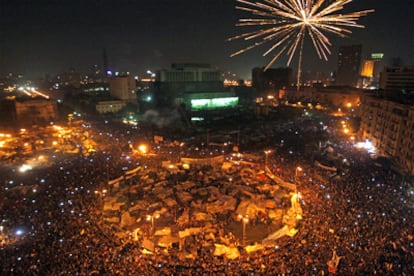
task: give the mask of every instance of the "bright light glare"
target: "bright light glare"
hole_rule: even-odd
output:
[[[24,164],[19,168],[19,171],[23,173],[29,170],[32,170],[32,167],[30,165]]]
[[[138,148],[140,152],[144,154],[147,153],[147,146],[145,145],[139,145],[139,147]]]
[[[355,144],[355,147],[362,149],[368,150],[366,151],[370,153],[375,153],[376,151],[375,147],[372,143],[371,141],[367,140],[364,142],[359,142]]]

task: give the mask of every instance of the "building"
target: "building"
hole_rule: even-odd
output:
[[[156,81],[158,85],[158,95],[155,95],[159,100],[169,102],[174,102],[175,99],[185,93],[195,93],[219,91],[223,91],[223,80],[220,71],[213,68],[208,64],[186,63],[177,63],[172,65],[170,69],[164,69],[157,72]]]
[[[46,125],[56,120],[57,116],[57,109],[56,102],[38,97],[33,98],[22,98],[16,99],[14,103],[15,107],[15,117],[17,121],[17,125],[22,126]]]
[[[16,117],[14,100],[6,99],[7,98],[2,99],[1,97],[0,102],[0,126],[3,127],[12,127],[15,123],[16,125]]]
[[[361,114],[360,135],[363,140],[367,139],[373,143],[379,155],[389,157],[396,161],[404,170],[414,176],[414,109],[413,102],[407,104],[386,98],[369,95],[362,97],[360,109]]]
[[[208,92],[204,93],[187,93],[183,95],[183,98],[181,98],[181,102],[185,104],[186,106],[190,106],[191,111],[214,110],[226,108],[236,108],[238,105],[238,98],[234,92]]]
[[[336,86],[320,87],[317,86],[313,87],[303,87],[298,91],[293,87],[279,90],[279,98],[291,102],[301,101],[302,102],[311,102],[316,103],[335,108],[341,108],[352,109],[356,107],[360,104],[360,99],[362,94],[361,90],[356,88],[345,86]]]
[[[261,97],[271,95],[277,97],[279,89],[290,86],[291,82],[293,78],[293,72],[291,68],[271,68],[266,70],[265,72],[263,68],[254,68],[252,71],[252,86],[256,91],[258,97]]]
[[[409,67],[389,67],[385,68],[381,74],[380,81],[380,88],[390,92],[395,91],[414,92],[414,65]]]
[[[213,118],[225,117],[234,115],[234,112],[228,112],[228,110],[237,108],[239,104],[239,100],[234,89],[224,86],[223,76],[221,71],[211,67],[209,64],[197,63],[177,63],[172,65],[170,69],[164,69],[157,72],[154,87],[154,93],[152,98],[147,92],[143,92],[140,104],[142,103],[141,107],[150,106],[151,101],[154,108],[159,110],[176,109],[187,123],[191,120],[194,121],[209,121]]]
[[[137,99],[136,92],[136,83],[135,79],[131,76],[127,75],[118,75],[110,78],[109,83],[109,91],[112,96],[120,100],[136,103]]]
[[[311,87],[301,87],[298,91],[297,87],[287,87],[279,90],[278,97],[280,100],[295,101],[312,101],[312,96],[314,89]]]
[[[119,100],[113,100],[111,101],[99,101],[96,105],[96,110],[101,114],[111,113],[115,113],[123,109],[126,105],[125,101]]]
[[[98,96],[109,95],[109,84],[104,82],[90,82],[92,83],[87,83],[83,85],[82,85],[81,89],[83,93],[94,96]]]
[[[57,78],[57,82],[59,85],[59,87],[63,87],[80,88],[81,80],[80,73],[77,72],[73,69],[70,70],[70,71],[62,73],[55,78]]]
[[[383,60],[384,54],[382,53],[372,53],[369,58],[368,58],[363,61],[360,75],[360,79],[357,86],[360,88],[373,89],[379,89],[379,83],[381,72],[384,68],[384,64]]]
[[[318,103],[332,107],[343,108],[353,108],[357,107],[360,103],[362,94],[362,90],[351,87],[344,86],[340,87],[332,86],[334,87],[324,87],[314,88],[312,94],[312,102]]]
[[[336,78],[335,84],[339,86],[356,86],[360,72],[359,68],[360,68],[361,59],[362,45],[353,45],[349,46],[344,46],[340,47],[338,54],[338,58]]]

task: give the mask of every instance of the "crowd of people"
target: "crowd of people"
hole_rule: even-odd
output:
[[[107,125],[105,132],[93,131],[102,143],[106,143],[106,149],[87,156],[78,155],[56,160],[52,167],[27,172],[23,176],[13,169],[3,169],[0,208],[3,241],[0,250],[2,275],[64,275],[68,274],[89,275],[276,275],[280,274],[301,275],[322,275],[337,273],[341,275],[375,274],[386,275],[412,275],[414,271],[414,222],[412,214],[414,199],[412,183],[397,178],[389,171],[375,165],[366,154],[355,149],[350,142],[332,131],[328,137],[335,149],[350,161],[334,179],[327,172],[313,164],[312,154],[304,152],[306,143],[318,141],[320,136],[319,120],[299,118],[295,121],[283,124],[264,123],[256,128],[264,134],[264,138],[250,147],[248,134],[241,130],[241,150],[257,151],[263,154],[263,149],[273,149],[267,161],[270,170],[287,181],[295,182],[302,197],[303,219],[298,222],[298,233],[292,237],[282,237],[274,246],[250,253],[240,250],[241,256],[233,260],[214,256],[212,247],[204,247],[204,235],[194,235],[189,243],[196,258],[182,258],[179,249],[172,249],[167,255],[157,250],[151,254],[144,254],[139,242],[120,240],[113,225],[104,222],[97,194],[93,191],[104,189],[108,179],[116,178],[124,169],[142,165],[138,157],[125,155],[126,146],[133,135],[120,128],[110,129]],[[325,122],[331,130],[335,128],[335,121],[326,118]],[[333,251],[337,262],[332,270]],[[300,164],[302,171],[298,174],[296,169]]]

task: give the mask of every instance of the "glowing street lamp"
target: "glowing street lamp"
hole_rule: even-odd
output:
[[[295,178],[297,178],[298,174],[298,172],[302,172],[303,171],[302,167],[298,166],[297,166],[295,170]]]
[[[298,195],[297,187],[298,183],[297,179],[298,175],[298,172],[302,172],[303,171],[302,167],[298,166],[297,166],[295,170],[295,194]],[[299,202],[299,198],[297,195],[297,199]]]
[[[248,215],[243,215],[239,214],[238,217],[241,220],[242,224],[242,243],[243,247],[245,245],[246,237],[246,225],[248,224],[249,220]]]
[[[95,190],[94,193],[99,195],[99,204],[102,208],[103,202],[103,198],[107,192],[107,189],[103,189],[102,191]]]
[[[147,150],[147,146],[143,144],[142,144],[140,145],[139,145],[138,149],[142,154],[146,154],[148,149]]]
[[[151,222],[151,229],[152,235],[154,238],[155,230],[155,219],[157,219],[161,216],[159,214],[155,214],[153,215],[148,215],[146,216],[146,220]]]
[[[181,142],[179,146],[179,162],[181,162],[182,152],[182,148],[184,147],[185,143],[183,142]]]
[[[266,150],[264,151],[265,155],[265,168],[267,168],[268,164],[268,154],[272,152],[271,150]]]

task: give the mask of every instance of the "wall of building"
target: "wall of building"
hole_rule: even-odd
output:
[[[347,86],[356,86],[360,71],[359,68],[360,68],[361,58],[362,45],[352,45],[340,47],[338,54],[338,61],[336,77],[336,85]]]
[[[123,109],[126,105],[127,104],[123,101],[101,101],[96,105],[96,109],[100,114],[111,113],[115,113]]]
[[[360,115],[361,119],[360,132],[361,139],[369,139],[375,146],[379,154],[383,156],[391,157],[407,170],[410,174],[414,175],[414,107],[411,105],[403,104],[378,97],[370,96],[364,96],[361,102]]]
[[[282,99],[290,101],[310,101],[333,107],[355,107],[359,105],[362,92],[357,89],[349,87],[313,87],[302,87],[299,91],[294,87],[287,88],[279,90],[279,99]]]
[[[269,94],[276,94],[281,88],[290,86],[291,82],[293,78],[293,72],[291,68],[271,68],[265,71],[263,68],[254,68],[252,71],[252,87],[256,90],[257,96],[266,96]]]
[[[209,92],[218,92],[225,91],[221,72],[207,64],[187,63],[181,64],[172,64],[171,69],[164,69],[157,72],[154,97],[155,101],[163,106],[169,105],[174,105],[177,101],[178,98],[188,97],[187,94],[193,94]]]
[[[380,88],[389,91],[396,91],[394,90],[403,91],[401,90],[410,91],[414,91],[414,66],[409,67],[388,67],[382,72],[380,80]]]
[[[16,101],[15,104],[15,109],[17,122],[19,126],[44,125],[46,125],[56,120],[57,116],[57,107],[55,102],[50,100],[42,99],[28,99],[30,100]]]
[[[111,78],[109,82],[109,90],[112,96],[125,101],[135,101],[137,100],[136,91],[137,88],[135,79],[131,76],[118,76]]]

